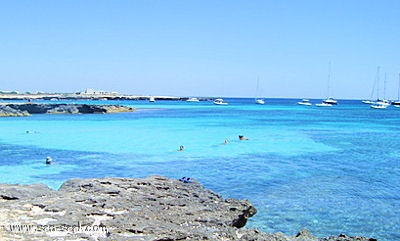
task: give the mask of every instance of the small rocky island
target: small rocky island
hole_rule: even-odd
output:
[[[249,218],[256,214],[256,208],[247,200],[225,199],[216,193],[206,189],[198,181],[186,179],[175,180],[160,176],[152,176],[144,179],[115,178],[89,179],[72,179],[64,183],[57,192],[42,184],[22,185],[0,184],[0,234],[1,240],[9,241],[14,240],[113,240],[117,241],[138,240],[166,241],[183,240],[220,240],[297,241],[370,240],[376,240],[362,237],[349,237],[343,234],[325,238],[317,238],[304,229],[295,236],[286,236],[282,233],[270,234],[264,233],[258,230],[243,228]]]
[[[28,116],[32,114],[84,114],[103,113],[130,112],[134,111],[134,108],[125,106],[117,105],[99,105],[77,104],[50,104],[28,103],[4,103],[0,105],[0,117],[24,116]]]

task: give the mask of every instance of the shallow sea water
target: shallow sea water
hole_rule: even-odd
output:
[[[84,178],[114,176],[119,177],[143,177],[154,174],[177,178],[187,176],[197,179],[207,188],[222,194],[224,198],[230,197],[250,200],[258,210],[257,214],[249,220],[247,227],[260,229],[266,232],[283,232],[292,236],[305,227],[318,236],[338,235],[342,233],[375,237],[381,240],[400,240],[398,229],[400,225],[400,108],[391,107],[385,110],[374,110],[358,101],[343,100],[337,106],[330,108],[309,107],[296,105],[297,99],[267,99],[265,105],[255,105],[253,99],[227,99],[229,106],[217,106],[209,102],[158,101],[154,103],[143,101],[88,102],[130,105],[138,109],[133,113],[82,115],[35,115],[30,117],[0,118],[0,183],[45,183],[56,190],[65,180],[76,177]],[[55,164],[48,166],[44,165],[45,156],[51,156]],[[239,134],[247,136],[249,141],[238,141]],[[182,153],[177,151],[181,144],[186,148]],[[223,144],[225,139],[229,140],[228,144]]]

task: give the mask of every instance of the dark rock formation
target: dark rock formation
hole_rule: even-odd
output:
[[[0,105],[0,117],[11,117],[16,116],[14,117],[21,116],[27,116],[31,115],[26,111],[23,111],[15,109],[12,108],[12,107],[5,105]]]
[[[98,105],[76,104],[44,104],[28,103],[23,104],[6,104],[0,105],[0,116],[27,116],[31,114],[82,114],[105,113],[126,112],[130,112],[134,111],[134,108],[130,107],[115,105]]]
[[[267,234],[257,230],[241,229],[246,223],[248,218],[256,214],[256,210],[248,200],[224,199],[219,195],[205,188],[196,181],[188,182],[183,182],[158,176],[142,179],[112,178],[96,179],[73,179],[64,183],[58,191],[52,190],[43,185],[0,185],[0,234],[1,240],[114,240],[118,241],[127,240],[257,240],[309,241],[322,240],[369,240],[362,237],[353,237],[341,236],[323,239],[319,239],[311,235],[307,230],[303,230],[295,237],[286,236],[281,233],[273,234]]]

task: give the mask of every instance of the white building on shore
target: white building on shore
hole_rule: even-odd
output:
[[[77,94],[82,95],[112,95],[114,96],[119,94],[116,92],[112,92],[99,90],[95,90],[90,88],[87,88],[86,90],[82,92],[78,92]]]

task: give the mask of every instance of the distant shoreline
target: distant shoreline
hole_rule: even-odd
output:
[[[187,100],[187,97],[163,96],[157,96],[135,95],[131,95],[109,94],[94,94],[60,93],[48,93],[28,94],[2,93],[0,96],[0,100],[55,100],[53,101],[60,100],[80,100],[78,99],[87,100],[148,100],[151,96],[157,100]]]
[[[133,95],[127,94],[109,93],[107,92],[103,94],[101,93],[88,94],[84,93],[22,93],[24,94],[16,93],[5,93],[0,91],[0,100],[7,101],[18,100],[16,101],[43,100],[49,101],[51,100],[55,101],[62,100],[149,100],[152,98],[157,101],[158,100],[165,100],[186,101],[192,97],[196,97],[200,101],[211,101],[217,98],[250,99],[254,99],[254,97],[234,96],[205,96],[201,97],[195,96],[187,96],[183,97],[181,96],[159,95]],[[268,99],[272,100],[277,99],[288,99],[299,100],[304,99],[301,97],[263,97],[264,99]],[[338,98],[338,100],[355,101],[360,101],[367,98]],[[306,99],[315,100],[322,100],[326,98],[311,97]]]

